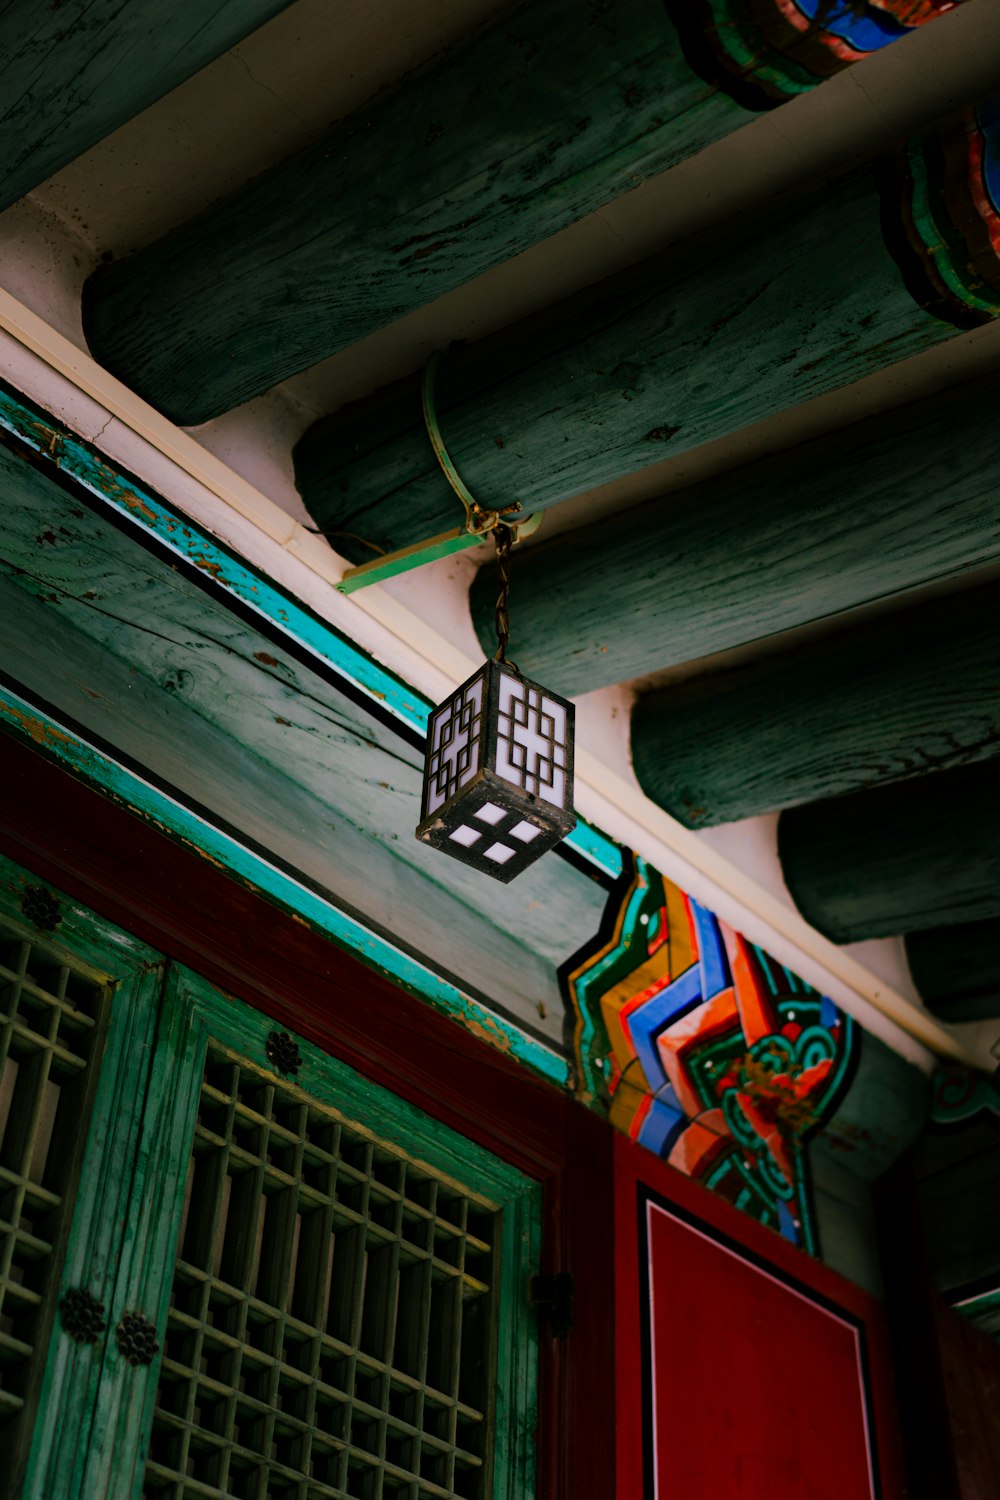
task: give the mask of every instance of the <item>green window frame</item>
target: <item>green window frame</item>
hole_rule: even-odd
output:
[[[105,1305],[107,1330],[96,1344],[76,1344],[55,1321],[38,1397],[33,1443],[19,1496],[61,1500],[73,1497],[287,1496],[361,1500],[520,1500],[534,1493],[538,1336],[528,1288],[539,1258],[541,1186],[521,1172],[188,970],[164,961],[80,907],[58,931],[63,954],[89,963],[109,1002],[58,1296],[84,1285]],[[141,1337],[130,1345],[118,1335],[130,1318]],[[7,892],[0,879],[0,920]]]
[[[99,1305],[98,1320],[108,1325],[117,1294],[121,1223],[127,1219],[133,1191],[132,1168],[164,970],[161,956],[61,894],[50,892],[19,866],[0,857],[0,1090],[3,1094],[0,1139],[0,1345],[6,1342],[0,1383],[17,1396],[0,1407],[0,1497],[82,1495],[82,1460],[103,1417],[100,1397],[116,1384],[104,1371],[106,1338],[77,1342],[63,1329],[57,1307],[68,1291],[83,1291]],[[34,1302],[29,1321],[22,1318],[26,1294]],[[18,1343],[31,1349],[18,1370]]]

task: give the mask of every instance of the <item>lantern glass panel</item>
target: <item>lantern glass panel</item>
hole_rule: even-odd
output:
[[[484,682],[482,675],[472,679],[433,713],[429,727],[429,750],[425,799],[425,815],[435,812],[454,796],[460,789],[475,778],[481,768]]]
[[[567,780],[566,776],[567,722],[566,705],[529,681],[505,674],[500,678],[497,726],[495,767],[497,774],[524,791],[561,807],[566,807]]]

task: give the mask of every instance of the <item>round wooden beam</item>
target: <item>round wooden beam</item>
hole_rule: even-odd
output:
[[[482,506],[495,507],[519,500],[523,511],[538,511],[820,395],[949,338],[955,330],[917,307],[882,239],[878,193],[867,174],[833,184],[804,202],[767,209],[767,222],[740,226],[740,237],[688,243],[477,346],[459,351],[443,362],[435,395],[444,439],[457,470]],[[462,515],[437,463],[423,423],[418,380],[350,406],[311,427],[295,450],[299,491],[319,526],[338,534],[338,546],[359,559],[373,554],[345,533],[388,548],[409,545],[456,524]]]
[[[632,757],[638,780],[648,796],[689,827],[705,827],[1000,756],[1000,613],[995,582],[979,588],[890,615],[734,671],[722,671],[639,697],[632,716]]]
[[[693,72],[685,60],[662,0],[545,0],[504,18],[331,130],[313,146],[259,178],[226,202],[130,259],[96,272],[84,293],[84,325],[95,357],[178,423],[198,423],[225,411],[516,254],[738,127],[749,115]]]
[[[800,911],[820,932],[839,943],[1000,917],[1000,767],[993,763],[944,772],[866,792],[819,802],[784,812],[779,820],[778,844],[785,880]]]
[[[41,5],[37,0],[11,0],[0,12],[0,210],[9,205],[287,7],[291,0],[175,0],[166,6],[162,0],[65,0]]]
[[[906,953],[914,983],[930,1011],[946,1022],[971,1021],[1000,1018],[1000,920],[993,919],[927,930],[909,935],[906,940]]]
[[[949,389],[920,403],[879,416],[607,520],[514,551],[511,589],[511,652],[523,670],[563,694],[576,694],[745,645],[931,581],[963,575],[1000,557],[1000,378]],[[473,619],[484,648],[492,638],[496,567],[486,564],[470,594]]]

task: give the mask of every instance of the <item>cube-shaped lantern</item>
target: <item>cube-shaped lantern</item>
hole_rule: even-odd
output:
[[[573,705],[524,677],[506,663],[490,660],[430,715],[421,820],[416,831],[419,839],[506,883],[562,839],[577,824],[573,808]]]

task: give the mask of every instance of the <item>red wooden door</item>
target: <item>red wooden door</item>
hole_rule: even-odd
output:
[[[878,1302],[623,1138],[615,1149],[618,1412],[618,1494],[621,1500],[896,1500],[901,1491],[882,1308]]]

